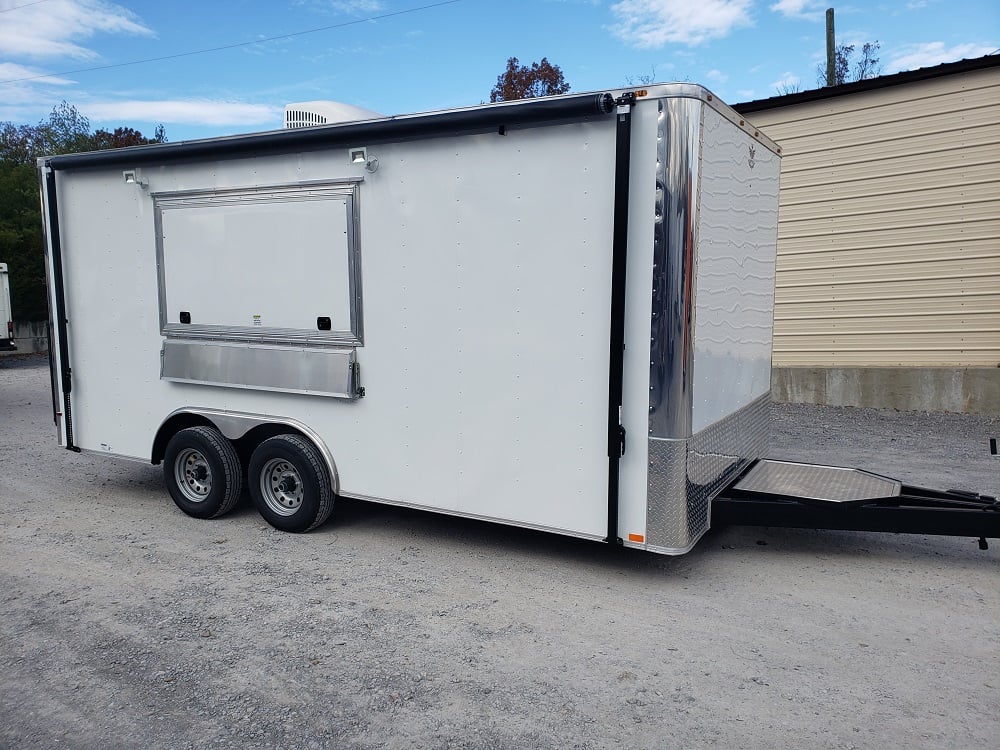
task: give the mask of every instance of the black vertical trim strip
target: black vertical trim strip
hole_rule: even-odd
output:
[[[624,367],[625,308],[629,199],[631,129],[631,107],[635,102],[635,95],[630,93],[623,96],[618,102],[620,106],[616,116],[615,196],[613,218],[613,230],[611,296],[611,311],[609,347],[608,451],[609,463],[608,486],[608,533],[606,543],[618,545],[623,543],[618,534],[620,461],[625,449],[625,433],[621,421]]]
[[[59,382],[64,396],[63,415],[66,426],[66,449],[80,451],[73,443],[73,428],[71,406],[71,396],[72,384],[68,353],[67,326],[62,258],[56,188],[55,172],[46,165],[42,167],[47,201],[47,221],[51,245],[54,316],[54,325],[57,333],[59,354]]]
[[[50,383],[52,406],[53,420],[58,426],[58,419],[57,414],[59,411],[57,395],[59,391],[59,384],[56,372],[56,365],[55,354],[53,344],[55,338],[53,330],[53,321],[54,317],[51,308],[51,303],[49,303],[48,318],[46,329],[47,335],[47,348],[50,373]]]

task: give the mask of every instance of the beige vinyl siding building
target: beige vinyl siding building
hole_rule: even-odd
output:
[[[774,336],[775,396],[781,400],[1000,413],[1000,56],[992,56],[735,106],[783,148]]]

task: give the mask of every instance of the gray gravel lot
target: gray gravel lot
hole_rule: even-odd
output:
[[[357,502],[341,501],[330,522],[308,536],[274,532],[245,502],[224,520],[200,521],[181,515],[165,493],[160,468],[71,453],[55,445],[45,359],[16,357],[0,360],[0,498],[5,512],[0,530],[0,747],[535,748],[1000,748],[1000,541],[983,553],[974,539],[750,528],[714,530],[687,556],[670,558],[488,524]],[[775,406],[772,456],[870,468],[916,484],[1000,493],[1000,461],[987,455],[986,438],[1000,435],[1000,419],[803,406]]]

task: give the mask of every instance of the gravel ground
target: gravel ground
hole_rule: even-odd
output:
[[[245,502],[224,520],[200,521],[181,515],[166,495],[159,468],[70,453],[55,445],[45,360],[32,356],[0,359],[0,494],[5,512],[0,530],[0,747],[152,748],[609,748],[1000,748],[1000,542],[982,553],[973,539],[735,527],[711,532],[688,556],[669,558],[527,531],[357,502],[341,501],[331,521],[308,536],[274,532]],[[777,405],[772,456],[860,466],[931,487],[961,487],[1000,495],[1000,461],[987,456],[986,439],[1000,434],[1000,420],[959,415]]]

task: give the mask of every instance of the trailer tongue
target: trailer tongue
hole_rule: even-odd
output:
[[[980,549],[988,549],[986,538],[1000,538],[1000,501],[990,496],[956,490],[940,491],[906,485],[897,480],[853,468],[813,465],[762,458],[714,499],[712,505],[712,525],[745,525],[886,532],[978,537]]]

